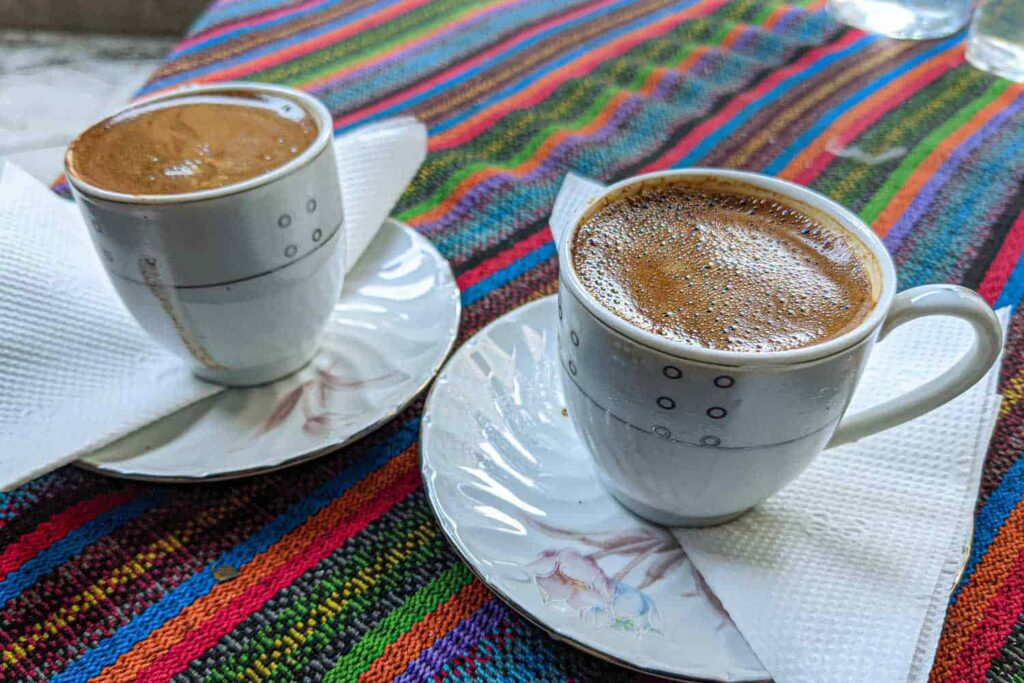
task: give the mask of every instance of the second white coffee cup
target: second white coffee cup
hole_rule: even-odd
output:
[[[1001,328],[992,310],[975,292],[953,285],[927,285],[896,293],[895,266],[880,239],[859,218],[831,200],[808,189],[779,179],[740,171],[700,168],[656,173],[629,179],[608,187],[559,238],[559,354],[569,413],[580,436],[592,453],[600,478],[623,506],[660,524],[700,526],[727,522],[778,491],[801,472],[823,449],[858,439],[926,413],[962,393],[980,379],[995,362],[1002,344]],[[782,202],[812,216],[825,213],[869,253],[877,303],[865,320],[853,330],[810,347],[774,352],[743,352],[707,349],[673,341],[638,328],[605,309],[579,282],[569,250],[575,230],[600,206],[645,186],[670,183],[675,179],[721,182],[733,190]],[[896,327],[923,315],[954,315],[970,323],[976,336],[973,345],[953,367],[913,392],[853,415],[844,415],[876,341]]]

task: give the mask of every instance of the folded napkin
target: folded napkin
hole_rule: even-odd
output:
[[[0,490],[8,490],[224,388],[195,379],[183,363],[150,340],[126,310],[108,280],[75,205],[60,198],[12,164],[6,164],[0,177]],[[365,126],[335,140],[345,217],[349,269],[358,260],[422,163],[426,149],[426,128],[413,118],[399,118]]]
[[[708,529],[673,529],[673,533],[776,683],[924,682],[928,678],[949,598],[970,539],[981,468],[999,409],[998,364],[976,386],[953,401],[909,423],[823,453],[790,485],[736,521]],[[954,317],[930,317],[898,328],[875,349],[850,407],[855,411],[915,388],[951,364],[970,346],[971,328]],[[571,175],[562,187],[552,218],[552,230],[560,234],[603,186]],[[1009,310],[998,312],[1005,329]]]

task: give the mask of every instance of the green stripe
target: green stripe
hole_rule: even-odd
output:
[[[302,592],[283,600],[279,596],[232,631],[232,641],[241,645],[242,650],[225,659],[215,653],[205,661],[196,662],[211,680],[228,681],[251,675],[264,676],[256,666],[271,670],[276,680],[293,680],[300,669],[328,647],[343,647],[352,634],[340,638],[337,632],[357,618],[365,624],[376,619],[373,613],[386,603],[386,597],[401,588],[400,584],[428,564],[433,570],[448,554],[448,549],[423,501],[411,501],[404,508],[386,517],[351,540],[348,548],[341,548],[292,584]],[[395,550],[406,552],[404,557],[396,557]]]
[[[324,679],[328,683],[339,683],[356,680],[382,655],[387,647],[432,612],[473,581],[473,575],[464,564],[459,563],[427,584],[399,608],[391,613],[361,639],[354,648],[340,659]]]
[[[702,22],[689,22],[679,27],[673,41],[652,41],[642,46],[647,51],[657,51],[665,43],[677,43],[684,33],[711,33],[706,42],[687,41],[665,61],[652,62],[645,59],[620,87],[612,87],[605,84],[606,79],[619,83],[618,73],[632,65],[638,57],[633,51],[593,72],[590,76],[570,81],[568,93],[556,89],[557,96],[548,98],[554,105],[554,111],[546,110],[542,117],[533,112],[517,112],[509,116],[500,129],[493,129],[490,135],[480,136],[448,157],[449,164],[428,163],[423,172],[424,185],[435,174],[448,179],[431,194],[410,206],[403,206],[397,216],[403,220],[409,220],[434,208],[448,196],[466,179],[483,170],[490,169],[511,170],[533,158],[541,147],[559,131],[579,131],[595,120],[611,99],[620,92],[637,92],[650,77],[656,68],[674,68],[698,47],[718,45],[739,22],[727,19],[721,19],[709,24],[706,19]],[[567,121],[561,109],[566,109],[589,94],[584,86],[591,82],[599,86],[596,97],[587,108],[573,119]],[[545,126],[526,141],[514,133],[534,121],[556,121]],[[465,157],[469,149],[484,144],[487,149],[486,160],[466,164]],[[512,157],[495,164],[505,151],[514,152]],[[441,165],[449,167],[442,171]]]
[[[402,42],[407,42],[432,27],[449,20],[453,15],[460,14],[473,8],[475,4],[464,0],[438,0],[426,4],[400,16],[349,37],[342,41],[299,57],[272,68],[252,75],[262,81],[288,84],[305,82],[309,73],[327,75],[348,64],[369,59],[383,49]]]
[[[852,144],[862,151],[872,154],[880,154],[889,150],[913,148],[932,130],[943,122],[948,112],[958,109],[981,94],[990,81],[981,72],[968,66],[963,66],[949,71],[914,95],[861,134]],[[887,171],[894,169],[899,164],[895,159],[878,165],[867,164],[857,159],[839,157],[832,159],[822,174],[812,183],[812,187],[858,212],[885,182]]]
[[[444,184],[425,200],[407,209],[398,215],[401,220],[406,220],[432,209],[453,192],[461,182],[473,174],[486,169],[510,170],[532,158],[543,144],[557,132],[565,130],[580,130],[595,119],[613,97],[622,90],[616,89],[606,89],[580,117],[566,123],[553,123],[548,125],[537,135],[527,142],[525,147],[521,147],[519,152],[506,162],[500,164],[484,161],[470,164],[451,176]]]
[[[333,61],[319,69],[303,74],[301,78],[293,78],[289,83],[298,86],[329,76],[350,65],[372,61],[377,56],[401,44],[412,42],[424,35],[442,26],[458,22],[468,14],[485,5],[498,2],[501,0],[492,0],[492,3],[476,3],[456,10],[449,14],[440,15],[431,20],[411,22],[405,22],[413,31],[402,34],[396,34],[389,39],[373,43],[373,47],[350,57]]]
[[[942,125],[927,136],[906,156],[898,167],[860,212],[863,219],[870,224],[874,222],[916,169],[941,142],[970,120],[979,111],[994,100],[1009,87],[1011,82],[1001,79],[996,81],[979,97],[970,102]]]

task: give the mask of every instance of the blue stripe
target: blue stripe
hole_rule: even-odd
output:
[[[167,490],[155,490],[147,494],[112,509],[96,517],[43,550],[6,577],[0,584],[0,605],[5,604],[47,574],[121,526],[161,503],[167,496]]]
[[[304,17],[324,10],[335,2],[328,0],[296,12],[257,24],[232,29],[223,34],[200,42],[182,49],[177,49],[170,54],[169,59],[176,59],[189,54],[211,48],[225,42],[232,42],[250,33],[266,31],[281,25],[296,21]],[[339,20],[341,24],[353,22],[387,7],[388,3],[381,0],[368,7],[346,16]],[[400,0],[390,0],[392,4]],[[274,7],[280,9],[279,4]]]
[[[494,290],[505,285],[534,267],[556,255],[556,249],[553,242],[548,242],[522,258],[463,291],[462,300],[464,306],[468,306],[485,296]]]
[[[958,44],[961,40],[961,36],[957,36],[938,43],[932,48],[897,68],[860,90],[832,109],[792,142],[784,152],[761,171],[767,174],[777,174],[798,154],[819,137],[831,124],[848,111],[879,90],[931,58]]]
[[[223,6],[216,2],[207,9],[189,28],[186,37],[190,37],[214,29],[231,21],[241,19],[251,15],[271,10],[281,6],[281,0],[250,0],[230,3]]]
[[[577,59],[590,53],[596,48],[657,20],[678,13],[680,9],[695,5],[697,0],[684,0],[654,13],[647,15],[625,25],[614,31],[604,33],[589,42],[581,44],[578,48],[549,63],[544,69],[536,70],[528,76],[513,82],[485,99],[478,102],[472,107],[445,121],[430,128],[430,134],[439,134],[455,126],[496,103],[505,100],[518,93],[535,81]],[[558,31],[566,31],[563,26]]]
[[[991,494],[976,516],[974,536],[969,560],[963,578],[953,599],[955,601],[960,589],[966,584],[981,558],[986,554],[1009,516],[1024,496],[1024,457],[1019,456],[1004,475],[998,487]]]
[[[138,94],[141,95],[186,81],[194,80],[201,76],[211,74],[248,61],[283,51],[289,47],[324,34],[377,12],[386,6],[394,4],[402,0],[387,0],[386,4],[370,7],[332,22],[314,25],[308,29],[230,58],[159,79],[145,86]],[[231,34],[229,39],[234,40],[237,34]]]
[[[1024,257],[1019,259],[1011,275],[1003,289],[995,305],[996,309],[1006,306],[1017,307],[1024,296]]]
[[[75,660],[61,673],[52,677],[51,682],[79,682],[95,676],[193,602],[210,592],[217,582],[212,575],[212,568],[225,564],[240,568],[258,555],[267,551],[284,536],[298,527],[364,478],[411,446],[418,438],[419,418],[407,422],[387,442],[367,450],[335,478],[321,486],[241,543],[222,554],[208,567],[167,593],[165,596]]]
[[[405,100],[357,122],[336,129],[336,132],[343,132],[372,121],[404,112],[421,102],[436,96],[467,81],[543,41],[552,36],[619,10],[632,4],[636,0],[623,0],[591,13],[585,14],[570,21],[558,24],[534,36],[508,51],[500,53],[491,60],[484,62],[453,79],[446,81],[442,85]],[[576,5],[566,5],[563,10]]]
[[[731,135],[761,109],[776,100],[794,86],[811,78],[833,64],[859,51],[877,40],[876,36],[866,35],[847,48],[822,58],[807,69],[779,83],[772,91],[756,101],[747,105],[725,124],[710,135],[681,159],[673,165],[673,168],[681,168],[691,165],[704,156],[723,140]]]

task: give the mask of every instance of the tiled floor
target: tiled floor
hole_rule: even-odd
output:
[[[44,182],[50,182],[60,171],[64,147],[84,127],[108,114],[126,101],[157,66],[174,42],[173,38],[124,37],[17,31],[0,31],[0,164],[7,157]]]

